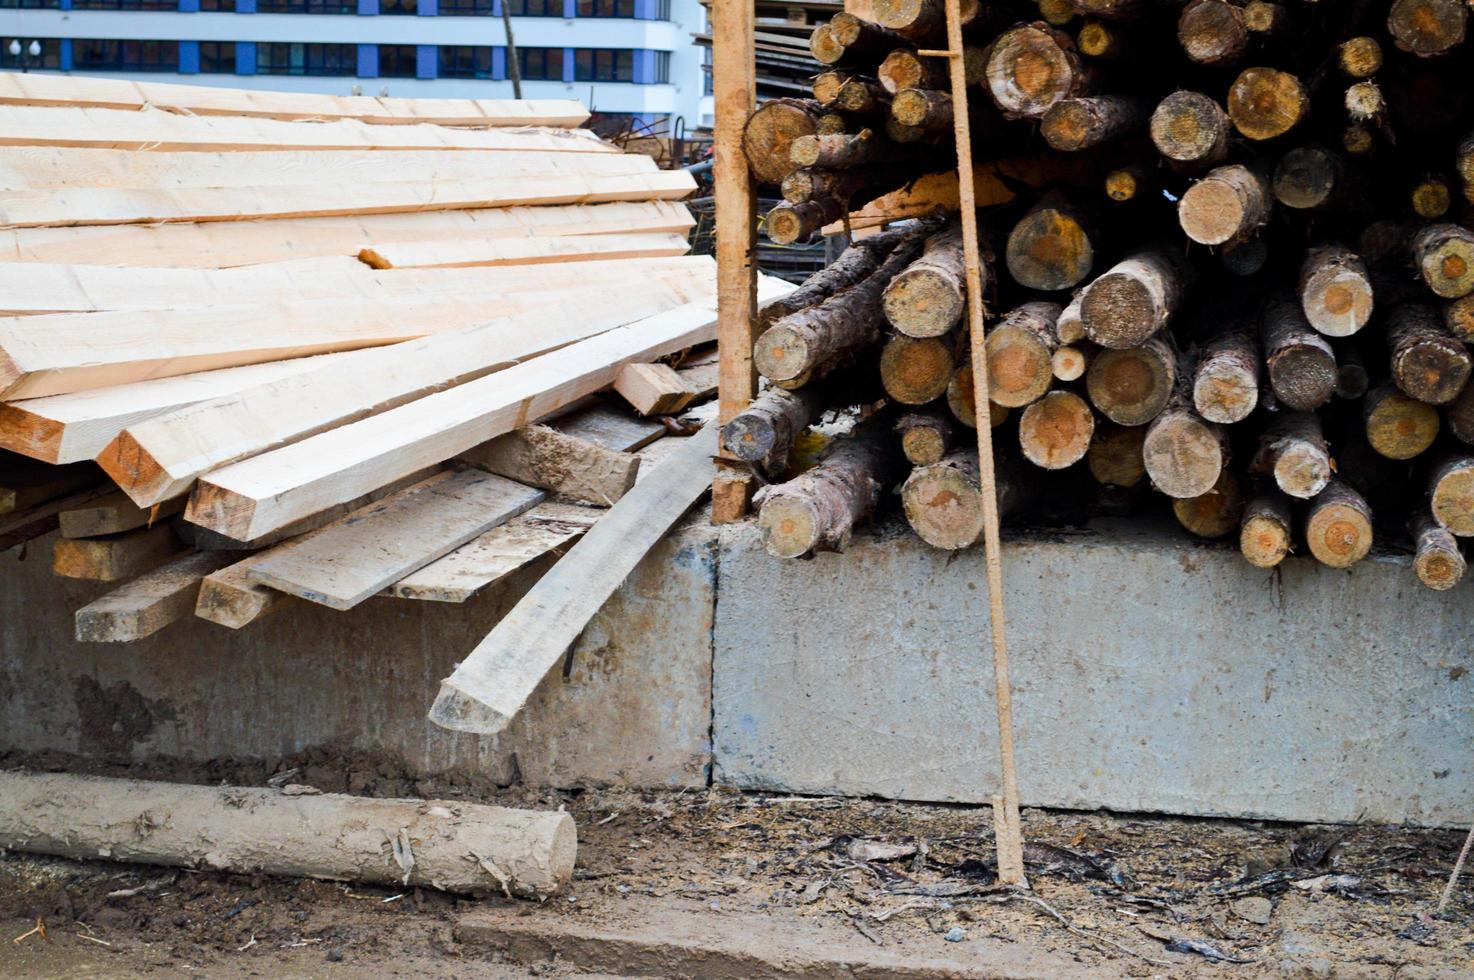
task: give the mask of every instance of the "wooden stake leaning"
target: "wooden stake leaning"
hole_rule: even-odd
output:
[[[984,546],[990,608],[990,618],[1003,793],[993,797],[999,883],[1027,887],[1023,861],[1023,848],[1013,738],[1011,695],[1004,614],[998,506],[991,425],[976,426],[982,496]],[[966,268],[967,308],[972,364],[986,365],[983,297],[979,277],[980,257],[967,92],[959,0],[945,0],[948,51],[921,51],[922,55],[948,58],[957,156],[961,221]],[[988,370],[973,370],[974,402],[980,409],[989,404]]]

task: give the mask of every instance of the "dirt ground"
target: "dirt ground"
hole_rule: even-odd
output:
[[[713,792],[696,793],[501,793],[497,803],[570,809],[578,823],[582,850],[572,890],[540,905],[276,878],[74,861],[9,853],[0,857],[0,977],[365,976],[589,976],[568,963],[518,965],[497,952],[460,943],[456,924],[468,911],[514,905],[510,912],[549,928],[617,923],[635,911],[697,910],[717,933],[758,916],[771,923],[838,925],[863,945],[919,956],[966,951],[971,941],[1057,954],[1099,976],[1474,976],[1474,881],[1466,882],[1444,915],[1431,914],[1463,836],[1457,832],[1378,827],[1310,828],[1240,821],[1194,820],[1030,810],[1024,816],[1032,891],[1022,895],[999,894],[993,882],[991,816],[986,809]],[[581,964],[619,976],[637,970],[613,956],[607,964]]]

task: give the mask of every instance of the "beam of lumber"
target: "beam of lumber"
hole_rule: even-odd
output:
[[[696,189],[694,179],[684,171],[660,171],[618,176],[526,176],[433,182],[407,178],[399,182],[356,184],[326,179],[321,183],[286,186],[209,188],[67,188],[0,192],[0,226],[8,228],[162,222],[233,221],[245,218],[301,218],[319,216],[495,208],[523,205],[586,204],[623,201],[680,200]]]
[[[443,683],[429,716],[435,724],[454,730],[492,734],[504,728],[638,563],[712,484],[718,425],[712,422],[686,441],[616,505],[521,599]]]
[[[95,487],[72,496],[52,501],[24,511],[0,517],[0,553],[19,546],[58,529],[60,525],[59,517],[62,512],[84,506],[93,500],[110,492],[108,487]]]
[[[249,568],[248,577],[259,584],[339,610],[350,609],[389,585],[543,501],[545,493],[488,473],[470,469],[443,473],[353,513],[305,541],[285,544]]]
[[[300,795],[271,788],[215,787],[61,774],[0,772],[0,848],[91,860],[103,855],[118,861],[363,882],[393,887],[424,887],[459,893],[504,893],[538,898],[559,891],[571,880],[577,849],[575,824],[567,812],[538,812],[443,800],[363,798],[337,794]],[[150,819],[119,819],[119,814],[148,815]]]
[[[99,472],[90,464],[75,464],[62,467],[47,465],[22,456],[0,452],[0,515],[25,510],[99,482]]]
[[[626,364],[616,375],[613,382],[614,390],[643,416],[671,414],[679,411],[695,398],[695,391],[689,388],[679,374],[666,364],[637,364]]]
[[[640,154],[555,154],[515,151],[381,151],[137,152],[129,150],[57,147],[10,147],[0,154],[0,190],[129,189],[168,188],[212,189],[308,185],[325,180],[349,185],[402,182],[412,179],[432,183],[493,178],[563,176],[611,176],[652,173],[658,169],[653,158]]]
[[[547,424],[564,434],[588,441],[604,448],[625,452],[634,452],[661,438],[668,431],[659,420],[642,419],[594,397],[548,420]]]
[[[430,463],[445,460],[488,439],[523,426],[611,383],[622,364],[649,360],[715,337],[715,312],[710,302],[690,304],[616,329],[492,375],[216,470],[199,482],[185,514],[188,520],[232,537],[244,539],[259,535]],[[779,282],[778,295],[789,287]]]
[[[127,642],[144,638],[193,613],[203,577],[231,561],[230,555],[216,552],[195,552],[175,559],[147,573],[77,610],[75,614],[75,637],[80,642]]]
[[[687,207],[674,201],[649,201],[432,212],[414,212],[259,221],[166,224],[149,226],[82,226],[0,230],[0,260],[11,262],[43,262],[176,267],[230,267],[308,257],[352,255],[379,242],[474,241],[503,237],[574,236],[652,232],[688,232],[695,220]]]
[[[548,130],[504,131],[493,129],[461,129],[430,125],[372,125],[353,120],[317,121],[281,121],[248,117],[186,116],[157,110],[129,111],[106,109],[21,106],[0,104],[0,145],[93,147],[157,151],[186,150],[431,150],[460,149],[619,153],[619,149],[584,130]]]
[[[385,590],[385,595],[418,600],[459,603],[467,601],[499,581],[547,554],[561,555],[604,515],[603,509],[575,504],[544,502],[394,583]]]
[[[691,392],[693,401],[703,400],[716,394],[718,390],[720,369],[719,357],[716,350],[683,363],[676,371],[687,389]]]
[[[167,522],[148,528],[140,529],[109,537],[81,539],[57,538],[53,551],[53,570],[58,576],[82,580],[110,582],[123,580],[155,567],[181,551],[181,545]]]
[[[544,425],[533,425],[505,434],[460,454],[458,459],[488,473],[557,493],[585,503],[608,506],[619,499],[634,485],[640,464],[639,457],[630,453],[608,449]]]
[[[433,391],[478,378],[559,347],[679,305],[681,297],[647,284],[643,289],[614,292],[577,291],[566,294],[558,304],[474,328],[389,347],[357,352],[319,371],[311,371],[239,391],[158,416],[127,428],[97,456],[103,468],[138,504],[149,504],[186,492],[198,476],[210,470],[399,405]]]
[[[182,511],[186,499],[180,497],[145,508],[137,506],[122,491],[114,491],[85,505],[63,511],[60,515],[60,528],[63,536],[69,538],[89,538],[116,534],[151,525]]]
[[[147,418],[221,396],[327,366],[355,352],[346,352],[236,367],[0,404],[0,447],[50,463],[68,463],[95,459],[122,430]]]
[[[194,115],[227,115],[292,120],[349,118],[378,124],[421,123],[461,126],[531,126],[578,127],[589,119],[589,111],[576,100],[417,99],[266,91],[81,77],[6,72],[0,74],[0,103],[36,106],[85,107],[130,110],[158,109]]]
[[[358,252],[360,260],[377,269],[481,267],[571,262],[604,259],[653,257],[682,255],[689,251],[691,245],[685,235],[667,232],[622,235],[562,236],[558,237],[392,243],[367,247]]]

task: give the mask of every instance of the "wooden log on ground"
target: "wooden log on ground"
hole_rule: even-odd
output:
[[[1467,347],[1447,331],[1437,310],[1429,304],[1407,303],[1394,309],[1388,314],[1387,337],[1391,352],[1390,364],[1393,380],[1405,394],[1432,405],[1448,404],[1458,395],[1468,381],[1474,362]]]
[[[1429,481],[1429,492],[1431,512],[1435,521],[1455,535],[1461,537],[1474,536],[1474,456],[1459,455],[1446,458],[1432,470]]]
[[[1358,255],[1341,245],[1331,244],[1310,249],[1300,270],[1299,287],[1302,308],[1311,326],[1328,337],[1347,337],[1360,331],[1370,319],[1374,306],[1374,294],[1367,268]]]
[[[1245,330],[1230,330],[1211,341],[1203,348],[1197,362],[1193,391],[1195,409],[1208,421],[1229,424],[1243,420],[1253,411],[1259,401],[1260,356],[1255,336]]]
[[[720,435],[722,448],[736,458],[760,465],[768,475],[781,475],[786,466],[795,441],[819,416],[825,408],[825,392],[817,385],[789,391],[778,388],[769,388],[760,393],[750,406],[735,416],[722,427]]]
[[[1410,531],[1415,547],[1414,569],[1420,581],[1426,586],[1436,591],[1446,591],[1459,583],[1466,569],[1466,562],[1455,537],[1446,529],[1424,516],[1419,516],[1411,522]]]
[[[640,463],[639,457],[631,453],[605,448],[588,440],[564,433],[545,425],[532,425],[496,438],[459,455],[458,459],[488,473],[525,485],[551,491],[575,500],[600,506],[610,506],[634,486]]]
[[[986,67],[987,86],[995,104],[1009,118],[1039,118],[1060,100],[1084,94],[1089,84],[1087,73],[1069,36],[1040,23],[1015,27],[998,36],[992,46]]]
[[[1050,391],[1024,409],[1019,419],[1019,443],[1025,458],[1035,465],[1048,470],[1064,469],[1084,458],[1094,433],[1094,415],[1086,400],[1071,391]]]
[[[1051,148],[1065,152],[1078,152],[1110,142],[1144,127],[1152,111],[1151,104],[1139,99],[1115,96],[1064,99],[1058,102],[1045,113],[1041,121],[1041,133]]]
[[[923,405],[945,395],[955,369],[954,345],[943,337],[917,338],[899,334],[888,338],[882,346],[879,358],[879,370],[885,392],[894,401],[904,405]]]
[[[1197,497],[1209,492],[1217,482],[1228,460],[1228,449],[1224,431],[1219,425],[1205,421],[1194,411],[1187,381],[1180,380],[1171,402],[1149,425],[1143,443],[1143,461],[1154,486],[1168,496],[1179,499]],[[1192,372],[1179,368],[1178,379],[1190,378]]]
[[[1231,121],[1222,107],[1208,95],[1185,90],[1175,92],[1163,99],[1153,112],[1150,122],[1150,132],[1153,143],[1164,157],[1179,164],[1194,167],[1207,167],[1216,164],[1227,155]]]
[[[884,288],[881,301],[887,321],[900,333],[913,337],[938,337],[947,333],[960,322],[965,304],[965,263],[962,250],[960,223],[953,222],[926,239],[922,255],[894,277]],[[987,267],[978,269],[986,288]]]
[[[1334,480],[1313,500],[1307,515],[1305,538],[1311,554],[1321,563],[1333,568],[1347,568],[1361,560],[1369,551],[1373,541],[1370,507],[1358,492],[1340,480]]]
[[[240,872],[310,877],[394,887],[423,887],[458,893],[515,895],[539,898],[559,892],[572,879],[577,847],[575,823],[566,812],[535,812],[444,800],[358,798],[337,794],[294,794],[271,788],[211,787],[61,774],[2,773],[0,779],[0,846],[19,851],[89,859],[102,855],[117,861]],[[148,820],[118,820],[118,813],[149,814]]]
[[[1367,440],[1376,452],[1390,459],[1405,460],[1418,456],[1432,445],[1439,431],[1440,423],[1438,411],[1432,406],[1408,396],[1388,384],[1368,392],[1363,403],[1363,417]]]
[[[1453,224],[1437,224],[1423,229],[1412,239],[1411,248],[1414,264],[1425,282],[1436,295],[1448,299],[1456,299],[1474,292],[1474,234],[1461,226]]]
[[[766,102],[751,114],[744,128],[742,141],[744,153],[753,176],[760,182],[777,185],[794,167],[791,158],[791,144],[796,138],[816,134],[819,111],[818,104],[808,100],[779,99]]]
[[[982,491],[979,475],[979,458],[976,452],[968,449],[958,449],[935,463],[916,467],[901,487],[901,498],[908,522],[919,537],[931,546],[945,550],[961,550],[972,546],[981,538],[983,530]],[[1016,467],[999,466],[996,481],[1000,520],[1014,514],[1022,505],[1023,491]]]
[[[195,552],[173,560],[128,582],[121,587],[78,609],[75,614],[75,636],[78,642],[130,642],[152,635],[175,621],[189,617],[194,611],[204,576],[233,561],[228,554],[217,552]]]
[[[1189,188],[1178,203],[1178,218],[1180,227],[1190,240],[1209,245],[1237,244],[1252,238],[1268,222],[1272,200],[1268,179],[1262,174],[1239,163],[1216,168]]]
[[[1094,263],[1095,251],[1091,222],[1080,209],[1058,194],[1050,194],[1041,199],[1011,230],[1007,240],[1005,253],[1008,270],[1015,281],[1027,288],[1045,291],[1058,291],[1074,287],[1088,276]]]
[[[183,550],[179,540],[169,525],[165,523],[104,538],[72,539],[60,538],[54,543],[52,567],[55,574],[62,577],[89,581],[114,582],[123,580],[158,566]]]
[[[949,414],[935,407],[924,410],[909,412],[901,416],[896,423],[896,429],[900,436],[901,448],[908,462],[916,466],[925,466],[940,462],[953,448],[957,435],[957,427]]]
[[[1261,141],[1283,136],[1301,122],[1309,112],[1309,93],[1297,77],[1289,73],[1266,67],[1253,67],[1241,72],[1230,89],[1227,102],[1227,112],[1237,131],[1250,140]]]
[[[1122,426],[1142,426],[1156,418],[1167,405],[1177,382],[1177,355],[1171,344],[1159,335],[1138,347],[1116,350],[1100,350],[1086,371],[1086,386],[1091,403],[1108,419]]]
[[[1245,502],[1238,479],[1226,469],[1210,491],[1197,497],[1173,500],[1172,507],[1175,518],[1182,527],[1198,537],[1213,539],[1224,537],[1240,529]]]
[[[1179,16],[1177,27],[1177,37],[1182,50],[1192,61],[1209,66],[1222,66],[1234,64],[1246,53],[1250,41],[1242,6],[1225,0],[1190,0]]]
[[[763,488],[754,499],[760,508],[758,527],[765,549],[776,558],[796,558],[818,551],[842,551],[848,546],[854,527],[874,513],[881,492],[893,483],[901,465],[892,434],[882,422],[858,425],[849,435],[834,440],[815,467],[788,481]]]
[[[1331,480],[1333,469],[1328,446],[1318,417],[1309,412],[1280,412],[1261,434],[1259,449],[1251,466],[1254,473],[1272,476],[1279,490],[1291,497],[1308,500],[1319,494]]]
[[[1266,368],[1272,390],[1279,401],[1289,408],[1312,412],[1333,398],[1337,382],[1337,373],[1334,353],[1328,342],[1311,328],[1298,302],[1281,295],[1267,302],[1261,314],[1261,334],[1264,346]]]
[[[1042,397],[1052,384],[1052,354],[1058,345],[1055,323],[1061,311],[1059,304],[1037,301],[1024,304],[1012,310],[988,332],[986,339],[990,399],[1000,405],[1011,408],[1026,406]]]
[[[1244,507],[1240,528],[1239,549],[1244,558],[1251,564],[1260,568],[1274,568],[1289,554],[1292,547],[1292,519],[1289,501],[1281,494],[1271,491],[1257,496]]]
[[[1164,249],[1152,249],[1131,254],[1087,286],[1081,298],[1081,317],[1088,337],[1104,348],[1123,349],[1141,345],[1165,326],[1186,296],[1190,281],[1190,270],[1177,254]]]
[[[1394,0],[1387,17],[1387,29],[1398,48],[1422,58],[1437,57],[1450,51],[1464,42],[1468,15],[1467,5],[1459,0]]]
[[[59,516],[59,524],[62,535],[69,538],[99,537],[128,531],[164,520],[183,510],[186,499],[179,497],[145,508],[140,508],[121,491],[114,491],[83,506],[63,511]]]
[[[1102,485],[1126,488],[1137,486],[1146,475],[1142,452],[1146,426],[1121,426],[1107,421],[1098,424],[1086,455],[1087,465],[1093,477]]]

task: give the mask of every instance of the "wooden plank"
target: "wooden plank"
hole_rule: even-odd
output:
[[[667,200],[453,211],[419,212],[218,223],[185,223],[148,226],[81,226],[0,230],[0,261],[109,264],[125,266],[228,267],[308,257],[356,255],[361,249],[383,242],[403,243],[539,236],[573,236],[646,232],[688,232],[695,219],[684,205]]]
[[[213,471],[199,482],[185,513],[188,520],[232,537],[248,539],[392,480],[405,472],[450,457],[488,439],[528,424],[610,383],[622,364],[646,360],[713,339],[716,314],[710,303],[693,303],[596,336],[483,378]]]
[[[119,490],[84,505],[64,511],[60,514],[60,528],[64,537],[73,538],[97,537],[119,533],[154,524],[182,511],[185,501],[182,497],[160,503],[148,508],[140,508]]]
[[[0,452],[0,516],[25,510],[99,482],[101,476],[96,467],[88,463],[60,466],[47,465],[26,457]]]
[[[719,389],[720,375],[720,358],[718,352],[713,351],[683,362],[676,370],[686,388],[693,393],[692,401],[700,401],[717,394]]]
[[[200,115],[234,115],[289,120],[349,118],[379,124],[414,122],[472,126],[542,126],[577,127],[587,120],[590,112],[575,100],[417,99],[269,91],[12,72],[0,74],[0,103],[9,104],[139,110],[150,108]]]
[[[199,474],[393,407],[434,391],[469,381],[558,347],[678,305],[685,294],[652,286],[638,290],[625,290],[613,295],[590,290],[568,292],[561,301],[519,316],[503,318],[483,326],[387,348],[360,352],[324,368],[246,389],[146,420],[124,430],[97,458],[104,469],[133,500],[143,506],[186,492]]]
[[[694,398],[695,392],[688,389],[679,374],[665,363],[626,364],[616,375],[613,382],[614,390],[643,416],[677,413]]]
[[[600,399],[593,399],[549,420],[548,424],[560,432],[585,440],[606,448],[629,452],[638,450],[661,438],[666,432],[665,426],[658,421],[639,418],[625,410],[613,407]]]
[[[125,428],[150,417],[328,365],[348,356],[351,352],[255,364],[0,404],[0,447],[49,463],[67,463],[94,459]]]
[[[326,121],[287,121],[235,116],[186,116],[158,110],[133,111],[93,108],[56,108],[0,104],[0,145],[93,147],[157,151],[198,150],[429,150],[462,149],[616,153],[621,151],[585,130],[512,130],[454,128],[422,124],[400,125],[372,125],[349,119]]]
[[[445,680],[429,715],[432,722],[449,729],[490,734],[503,730],[550,670],[556,666],[593,617],[646,554],[711,486],[718,425],[710,424],[681,444],[679,449],[609,511],[515,606]]]
[[[456,458],[481,470],[528,485],[551,491],[581,502],[605,506],[611,505],[633,486],[639,467],[639,458],[633,454],[604,448],[582,439],[564,434],[546,426],[534,425],[518,429],[459,454]]]
[[[680,200],[696,189],[694,179],[683,170],[614,176],[534,176],[438,182],[407,178],[399,182],[355,184],[326,180],[322,183],[286,186],[206,188],[54,188],[38,190],[0,191],[0,226],[11,228],[132,223],[234,221],[244,218],[284,218],[450,210],[631,201]]]
[[[111,492],[111,487],[98,486],[74,495],[49,502],[27,510],[0,517],[0,553],[23,544],[59,529],[59,515],[64,511],[85,505],[90,501]]]
[[[170,526],[165,523],[109,537],[80,539],[57,538],[53,551],[53,571],[59,576],[83,580],[108,582],[126,579],[157,566],[180,552],[182,547]]]
[[[684,255],[691,246],[685,235],[674,233],[645,234],[580,236],[428,242],[391,243],[364,248],[358,254],[359,259],[376,269],[485,267],[603,259]]]
[[[390,584],[543,501],[545,493],[476,469],[441,474],[347,516],[306,541],[284,545],[250,568],[249,577],[258,583],[341,611],[352,608]]]
[[[229,555],[200,551],[177,558],[125,584],[119,588],[77,610],[75,614],[75,637],[80,642],[129,642],[149,636],[193,612],[204,577],[229,561]]]

